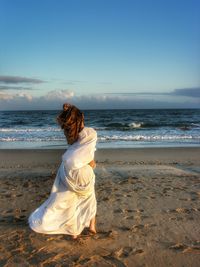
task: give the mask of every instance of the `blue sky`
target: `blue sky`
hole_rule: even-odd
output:
[[[78,105],[82,108],[158,108],[163,107],[176,108],[200,107],[200,101],[200,4],[200,0],[139,0],[56,0],[0,0],[0,109],[26,109],[59,108],[62,102],[68,101]]]

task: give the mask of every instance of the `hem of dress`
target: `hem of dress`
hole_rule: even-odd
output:
[[[89,224],[86,224],[83,228],[81,232],[77,233],[69,233],[65,231],[66,232],[62,231],[42,231],[38,230],[35,228],[34,227],[31,222],[28,221],[29,226],[31,229],[32,230],[37,233],[51,235],[61,234],[66,235],[72,236],[74,235],[78,235],[76,236],[80,235],[85,228],[89,227]]]

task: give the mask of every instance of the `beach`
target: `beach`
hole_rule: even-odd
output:
[[[0,150],[0,196],[1,200],[0,211],[0,266],[86,266],[151,267],[180,266],[199,267],[200,258],[200,147],[189,147],[166,148],[143,148],[97,149],[96,154],[97,166],[95,170],[96,177],[97,217],[97,234],[92,236],[83,233],[77,241],[72,241],[69,236],[61,235],[46,235],[33,232],[27,224],[28,215],[48,198],[64,149],[10,149]]]

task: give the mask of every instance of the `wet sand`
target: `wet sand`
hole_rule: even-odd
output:
[[[190,266],[195,267],[199,266],[200,256],[200,148],[149,148],[147,149],[101,149],[96,152],[97,167],[95,171],[96,175],[96,192],[98,204],[97,221],[97,234],[91,237],[84,233],[77,241],[71,241],[69,237],[64,235],[48,235],[38,234],[29,229],[27,219],[30,213],[48,197],[64,150],[0,150],[0,230],[0,266],[103,266],[126,266],[135,267],[147,266],[151,267],[166,266]]]

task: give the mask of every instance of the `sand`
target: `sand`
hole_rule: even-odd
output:
[[[96,154],[97,166],[96,171],[96,192],[98,204],[97,221],[97,235],[89,236],[84,233],[77,241],[73,241],[66,235],[48,235],[38,234],[29,229],[27,219],[30,213],[48,197],[64,150],[0,150],[0,231],[0,266],[97,266],[102,267],[106,266],[155,267],[181,266],[198,267],[200,262],[200,148],[150,148],[146,149],[106,149],[98,150]]]

